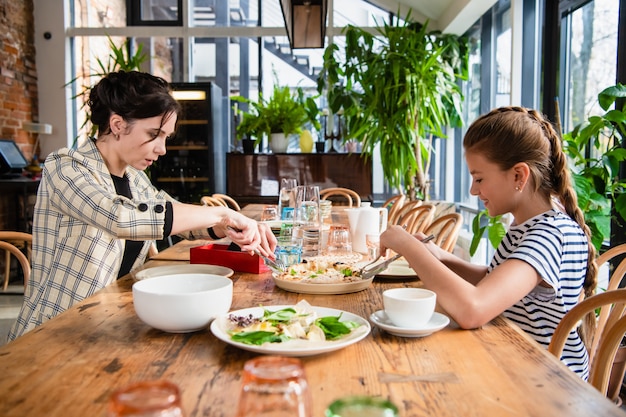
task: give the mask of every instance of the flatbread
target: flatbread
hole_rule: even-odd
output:
[[[343,283],[356,282],[362,280],[360,273],[361,266],[356,264],[362,259],[362,255],[358,253],[350,253],[352,254],[332,255],[323,255],[307,258],[305,262],[293,265],[288,268],[286,272],[275,276],[277,279],[315,284]]]

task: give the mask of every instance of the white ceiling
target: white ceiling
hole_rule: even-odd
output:
[[[427,19],[429,29],[460,35],[466,32],[469,27],[474,23],[498,1],[496,0],[370,0],[370,2],[380,7],[395,13],[399,12],[400,17],[404,17],[411,10],[412,19],[424,23]]]

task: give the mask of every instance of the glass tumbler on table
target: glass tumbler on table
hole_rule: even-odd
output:
[[[274,205],[267,205],[263,207],[261,215],[261,221],[271,221],[279,219],[277,207]]]
[[[276,257],[280,262],[287,267],[299,263],[301,259],[302,249],[302,239],[291,235],[282,235],[277,237],[277,245],[275,251]]]
[[[334,224],[330,226],[326,250],[328,254],[336,255],[349,254],[352,252],[352,247],[350,231],[349,227],[347,225],[339,224]]]
[[[294,235],[302,238],[302,257],[308,257],[320,255],[321,229],[319,202],[320,204],[319,186],[298,186],[296,194],[296,216],[294,224]]]
[[[368,258],[372,261],[376,259],[380,254],[380,234],[366,234],[366,244],[368,252]]]
[[[242,385],[236,417],[311,417],[311,400],[307,382],[301,361],[296,358],[268,355],[257,357],[246,362],[244,366]]]
[[[177,385],[165,380],[158,380],[156,381],[144,381],[135,383],[122,388],[112,393],[109,400],[107,413],[107,417],[183,417],[184,415],[181,403],[181,398],[180,391]]]
[[[297,180],[294,178],[282,178],[281,181],[279,192],[278,210],[277,210],[279,218],[283,220],[284,210],[286,208],[295,208],[296,202],[296,194]]]

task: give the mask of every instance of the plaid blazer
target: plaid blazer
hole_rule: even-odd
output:
[[[132,269],[142,265],[153,240],[163,238],[166,201],[176,202],[168,194],[155,188],[145,174],[131,167],[126,170],[133,196],[132,200],[117,194],[110,174],[93,140],[84,141],[77,149],[63,148],[49,155],[45,162],[34,211],[32,258],[32,271],[22,308],[8,338],[12,340],[58,314],[116,280],[121,264],[126,239],[145,241],[139,256],[134,263]],[[181,235],[186,238],[209,238],[207,229]]]

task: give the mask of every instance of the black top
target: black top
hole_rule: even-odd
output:
[[[118,275],[118,279],[123,276],[129,273],[133,264],[138,257],[140,253],[144,243],[143,241],[126,240],[125,248],[121,266]],[[111,175],[114,183],[117,194],[128,198],[132,200],[132,194],[130,189],[129,180],[127,176],[121,177]]]

